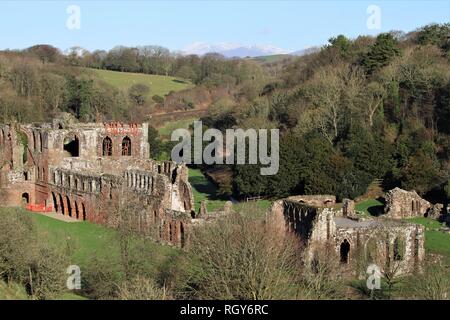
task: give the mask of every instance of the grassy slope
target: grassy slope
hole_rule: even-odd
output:
[[[217,186],[206,178],[200,169],[195,169],[189,168],[189,181],[192,186],[194,195],[195,209],[197,213],[203,200],[207,200],[207,209],[209,212],[215,210],[223,208],[224,205],[227,199],[222,198],[217,195]],[[272,202],[268,200],[259,200],[253,203],[259,208],[265,210],[269,208]],[[240,210],[240,208],[244,205],[243,203],[236,206],[236,209]]]
[[[357,211],[363,215],[369,216],[372,215],[379,215],[382,211],[384,206],[382,202],[379,201],[374,199],[369,199],[371,200],[367,200],[357,203],[355,207],[356,211]]]
[[[121,72],[105,70],[93,69],[94,74],[107,83],[120,90],[127,91],[133,84],[144,84],[150,87],[150,91],[147,98],[150,98],[154,95],[158,95],[163,96],[171,91],[179,91],[193,86],[187,81],[173,77],[169,77],[157,75],[152,75],[136,73]]]
[[[195,120],[198,120],[198,118],[185,118],[187,119],[182,119],[178,120],[170,121],[165,122],[163,126],[159,128],[158,129],[159,134],[162,139],[165,140],[170,140],[171,135],[173,131],[180,128],[185,129],[189,129]]]
[[[195,207],[196,213],[199,210],[201,201],[207,200],[207,210],[210,211],[222,208],[227,200],[220,198],[217,194],[217,187],[210,181],[204,176],[200,169],[195,169],[189,168],[189,181],[192,186],[194,195]]]
[[[51,218],[44,215],[24,211],[33,218],[39,233],[46,235],[45,239],[52,243],[57,243],[62,246],[70,246],[71,258],[71,264],[78,265],[83,269],[93,257],[103,257],[109,259],[113,265],[119,257],[119,243],[116,236],[117,234],[115,230],[87,222],[68,223]],[[149,261],[149,264],[155,265],[163,265],[173,256],[178,254],[178,250],[170,247],[152,243],[153,248],[151,248],[155,254],[155,261]],[[72,300],[83,299],[83,297],[67,292],[60,297],[60,299]],[[0,282],[0,299],[9,292],[4,290]],[[0,214],[5,214],[6,209],[0,209]]]

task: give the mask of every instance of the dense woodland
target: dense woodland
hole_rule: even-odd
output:
[[[450,132],[450,24],[440,25],[432,24],[409,33],[395,32],[381,34],[376,37],[362,36],[352,40],[340,35],[332,38],[321,50],[296,58],[287,59],[268,65],[252,59],[226,59],[217,54],[183,56],[155,46],[133,48],[117,47],[109,51],[89,52],[76,47],[68,54],[63,54],[57,49],[48,45],[37,45],[21,51],[5,51],[0,53],[0,121],[37,121],[50,119],[61,111],[71,112],[83,122],[101,119],[146,120],[146,112],[159,105],[164,107],[168,101],[177,100],[187,109],[195,109],[203,103],[208,103],[208,114],[202,119],[206,127],[213,127],[222,130],[229,128],[281,128],[280,171],[275,177],[261,176],[257,165],[232,166],[233,182],[220,185],[223,195],[281,197],[293,194],[307,194],[324,193],[353,198],[363,194],[372,180],[381,179],[384,188],[399,187],[416,190],[421,194],[445,202],[450,192],[449,182]],[[189,80],[197,86],[178,95],[174,93],[147,101],[143,98],[148,88],[136,85],[127,92],[122,92],[91,76],[91,68],[174,76]],[[152,132],[153,155],[170,146],[159,142],[156,133]]]

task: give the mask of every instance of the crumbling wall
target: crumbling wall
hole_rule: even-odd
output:
[[[189,218],[194,207],[193,193],[188,180],[187,167],[170,161],[158,162],[149,158],[148,124],[98,123],[78,123],[70,117],[63,118],[50,123],[0,125],[0,158],[2,162],[0,169],[0,204],[4,206],[21,206],[24,195],[32,205],[77,219],[97,223],[115,225],[113,213],[122,205],[121,200],[129,199],[140,204],[135,216],[138,231],[146,232],[150,228],[161,228],[159,235],[162,240],[175,245],[184,244],[189,228]],[[108,150],[104,148],[105,137],[110,142]],[[24,136],[29,140],[25,143],[19,138]]]
[[[311,206],[322,207],[331,207],[335,205],[336,203],[336,196],[332,195],[298,195],[289,197],[287,199],[297,202],[306,204]]]
[[[439,204],[434,205],[420,197],[416,191],[407,191],[399,188],[395,188],[387,192],[385,196],[386,205],[385,208],[385,213],[388,218],[400,219],[414,217],[427,217],[429,216],[433,218],[439,219],[443,210],[443,205]]]

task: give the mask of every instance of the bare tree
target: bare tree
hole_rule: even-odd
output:
[[[186,282],[186,290],[190,291],[194,297],[202,299],[286,299],[295,297],[295,286],[300,260],[298,256],[300,250],[297,240],[293,235],[276,232],[275,226],[266,223],[261,219],[235,214],[196,229],[192,237],[189,255],[192,264]]]

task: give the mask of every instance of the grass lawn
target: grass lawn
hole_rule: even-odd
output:
[[[450,264],[450,234],[439,231],[441,224],[437,221],[429,218],[421,217],[414,218],[406,219],[407,221],[420,224],[425,226],[425,251],[433,253],[443,255],[447,264]]]
[[[113,262],[119,258],[119,244],[117,236],[117,232],[113,229],[100,225],[87,222],[81,222],[69,223],[51,218],[44,215],[27,212],[33,219],[36,223],[37,230],[42,234],[46,234],[49,240],[54,243],[59,243],[63,246],[70,246],[73,253],[71,257],[72,263],[80,266],[87,265],[90,259],[95,256],[103,255]],[[160,245],[156,243],[152,243],[153,249],[159,257],[167,257],[176,254],[178,251],[168,246]]]
[[[200,169],[195,169],[189,168],[189,181],[193,189],[195,208],[196,212],[198,212],[202,200],[207,200],[207,208],[208,212],[219,209],[223,208],[224,204],[228,199],[220,197],[217,193],[218,187],[213,183],[202,173]],[[242,203],[236,204],[236,208],[239,212],[239,209],[247,207],[244,205],[249,204],[251,207],[253,204],[259,209],[265,211],[271,206],[272,202],[268,200],[259,200],[255,202]]]
[[[180,128],[185,129],[189,129],[195,120],[199,119],[194,117],[193,118],[189,118],[165,122],[163,127],[158,128],[158,130],[159,136],[164,140],[170,140],[171,135],[173,131]]]
[[[195,208],[197,213],[203,200],[207,200],[207,208],[208,212],[222,208],[227,200],[228,199],[220,198],[217,194],[217,186],[206,178],[203,174],[200,169],[195,169],[189,168],[189,181],[193,189]]]
[[[356,211],[360,214],[364,216],[376,216],[380,215],[383,211],[384,205],[383,203],[379,201],[374,199],[369,199],[371,200],[367,200],[357,203],[355,207]]]
[[[113,265],[118,261],[120,248],[116,230],[100,225],[94,224],[87,222],[75,222],[73,223],[61,221],[41,214],[33,213],[23,210],[24,213],[30,216],[35,223],[36,228],[41,237],[50,243],[54,243],[64,247],[69,248],[70,256],[70,263],[76,265],[80,266],[81,270],[95,257],[107,259]],[[152,261],[148,261],[149,266],[156,267],[154,268],[163,266],[169,262],[171,258],[179,254],[179,250],[153,242],[148,242],[149,250],[154,253]],[[67,292],[62,295],[59,299],[72,300],[85,298],[73,293]],[[9,292],[2,289],[0,282],[0,298]],[[0,214],[7,214],[8,209],[0,208]]]
[[[118,89],[125,91],[135,84],[146,84],[150,89],[148,96],[149,100],[154,95],[158,95],[162,97],[171,91],[179,91],[193,86],[189,81],[172,77],[156,75],[152,75],[137,73],[132,73],[95,69],[91,69],[98,78]]]

